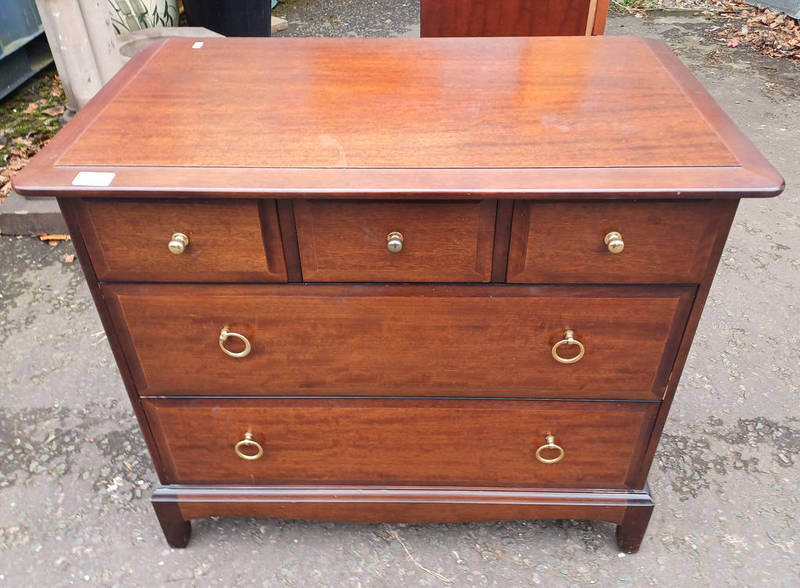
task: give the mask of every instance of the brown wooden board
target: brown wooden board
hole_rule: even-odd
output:
[[[720,213],[728,203],[721,201],[679,202],[615,201],[591,202],[534,202],[518,201],[515,205],[509,261],[508,282],[520,283],[698,283],[703,277],[713,245],[717,237]],[[604,237],[611,232],[619,233],[625,246],[620,253],[611,253]]]
[[[142,400],[170,472],[170,483],[275,484],[315,483],[319,484],[408,485],[426,484],[549,487],[624,488],[644,449],[658,404],[648,403],[478,400],[280,399],[148,399]],[[264,452],[259,459],[244,460],[235,453],[234,446],[249,432]],[[549,433],[564,453],[558,463],[543,463],[535,458],[537,449],[545,444]],[[539,454],[545,459],[558,458],[560,450],[549,448]],[[241,449],[249,456],[257,455],[257,447]]]
[[[323,285],[239,286],[121,285],[102,286],[127,349],[141,395],[248,395],[491,396],[565,398],[660,399],[694,293],[694,287],[594,287]],[[563,339],[567,328],[585,345],[585,357],[571,365],[558,363],[550,353],[554,344]],[[244,358],[229,358],[217,344],[223,326],[248,338],[253,348]],[[559,353],[568,358],[576,355],[577,346],[564,346]],[[233,341],[226,343],[234,353],[243,349],[243,345]]]
[[[425,37],[516,36],[543,36],[601,34],[604,30],[605,16],[599,29],[595,29],[595,23],[599,15],[608,10],[608,0],[598,2],[590,0],[420,0],[420,35]]]
[[[310,282],[488,282],[491,278],[496,206],[496,201],[430,202],[401,202],[298,200],[293,202],[304,280]],[[401,252],[390,252],[387,246],[387,236],[397,231],[403,236]]]
[[[192,39],[172,39],[136,56],[14,181],[18,192],[31,195],[165,195],[296,196],[339,195],[353,198],[363,194],[398,197],[542,194],[552,196],[568,192],[573,197],[637,194],[641,197],[768,196],[781,192],[783,181],[670,51],[661,43],[633,37],[560,37],[552,38],[306,39],[205,39],[202,49],[192,49]],[[115,173],[108,186],[72,185],[78,171]]]
[[[103,281],[212,282],[279,282],[287,279],[275,205],[271,200],[261,203],[254,201],[185,201],[87,200],[83,202],[82,225],[87,245],[99,279]],[[190,241],[181,254],[174,254],[167,248],[172,236],[176,231],[186,235]]]

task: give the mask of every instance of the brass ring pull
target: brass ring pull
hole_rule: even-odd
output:
[[[566,330],[565,334],[565,338],[554,344],[552,348],[552,355],[554,359],[560,363],[567,364],[572,364],[577,362],[584,356],[585,350],[584,346],[581,342],[574,338],[574,332],[571,330]],[[575,357],[569,358],[561,357],[558,353],[558,348],[563,345],[577,345],[579,349],[579,353]]]
[[[242,459],[250,461],[260,459],[263,455],[264,451],[262,446],[257,441],[253,440],[253,435],[248,431],[245,435],[245,439],[241,440],[235,444],[234,449],[236,455]],[[253,448],[256,452],[252,454],[243,452],[243,448]]]
[[[220,331],[219,342],[219,346],[226,355],[236,358],[242,358],[248,356],[251,350],[251,345],[249,341],[245,336],[235,332],[231,332],[225,327]],[[226,348],[225,343],[230,336],[241,341],[244,345],[244,349],[239,352],[233,352]]]
[[[546,443],[537,449],[535,455],[540,462],[547,464],[553,464],[562,460],[565,454],[564,449],[558,445],[554,443],[554,436],[549,433],[546,437]],[[559,453],[555,458],[546,458],[541,455],[543,451],[549,449],[557,450]]]

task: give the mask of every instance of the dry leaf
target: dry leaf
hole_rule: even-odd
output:
[[[739,39],[734,38],[734,39],[729,40],[727,43],[727,47],[732,48],[734,48],[738,46],[740,42]]]
[[[39,235],[40,240],[43,241],[57,242],[60,241],[70,240],[70,236],[67,234],[50,234],[44,233]]]
[[[42,110],[41,112],[50,116],[56,116],[62,114],[65,110],[66,109],[62,106],[55,106],[57,107],[53,107],[46,109]]]
[[[9,162],[8,167],[11,171],[18,171],[22,169],[27,163],[27,159],[16,155],[12,155]]]
[[[64,262],[67,263],[73,263],[75,258],[75,254],[66,254],[63,259]]]
[[[37,111],[38,110],[36,102],[32,102],[27,105],[27,107],[21,112],[24,114],[31,114]]]
[[[1,186],[0,187],[0,197],[5,197],[9,195],[11,191],[12,187],[11,182],[9,181]]]

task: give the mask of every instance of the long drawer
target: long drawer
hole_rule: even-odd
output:
[[[637,467],[651,430],[658,402],[528,401],[524,400],[258,399],[165,399],[142,400],[167,474],[167,483],[276,484],[466,485],[544,487],[627,488],[638,474]]]
[[[104,284],[103,288],[141,395],[291,395],[504,397],[650,399],[661,398],[694,291],[691,287],[586,287],[343,285],[226,286]]]

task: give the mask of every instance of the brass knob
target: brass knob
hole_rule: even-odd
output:
[[[242,358],[248,356],[251,350],[251,345],[249,341],[245,336],[235,332],[231,332],[225,327],[221,329],[219,339],[219,345],[223,352],[229,356],[236,358]],[[240,340],[244,345],[244,350],[237,352],[230,351],[225,345],[225,342],[231,337]]]
[[[617,254],[621,253],[624,249],[624,242],[620,233],[615,231],[611,231],[605,236],[604,241],[607,246],[609,251],[613,254]]]
[[[402,251],[404,239],[402,233],[398,232],[390,232],[387,236],[387,248],[390,252],[394,253],[398,253]]]
[[[247,432],[244,439],[235,444],[234,449],[236,455],[242,459],[250,461],[260,459],[263,455],[264,451],[262,446],[257,441],[253,440],[253,436],[251,432]],[[245,448],[249,448],[255,451],[255,453],[247,453],[244,451],[250,451]]]
[[[189,244],[189,240],[188,236],[179,232],[175,232],[172,236],[168,246],[170,252],[177,255],[183,253],[185,249]]]
[[[564,449],[558,445],[554,443],[554,436],[551,434],[546,434],[546,443],[537,449],[535,455],[540,462],[547,464],[553,464],[562,460],[565,454]],[[551,458],[546,458],[542,456],[542,452],[550,449],[558,451],[558,456]]]
[[[579,341],[575,339],[573,330],[566,330],[564,338],[553,345],[551,352],[554,359],[560,363],[567,364],[572,364],[577,362],[584,356],[585,350],[584,345]],[[579,349],[579,353],[575,357],[567,358],[561,357],[558,353],[558,349],[563,345],[577,345]]]

